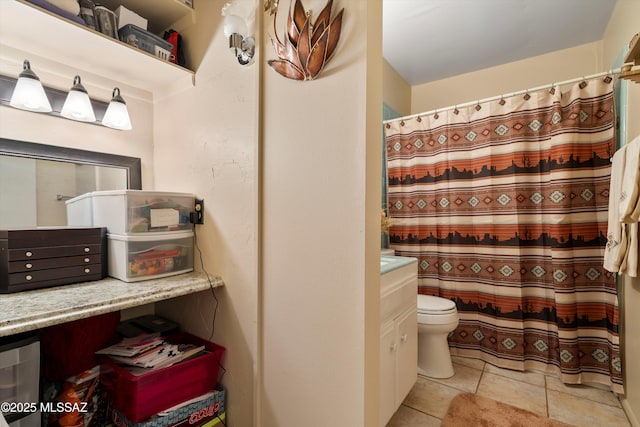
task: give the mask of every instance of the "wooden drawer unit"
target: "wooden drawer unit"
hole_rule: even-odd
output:
[[[9,293],[47,287],[102,279],[107,276],[106,228],[91,228],[63,227],[61,228],[0,229],[0,293]]]

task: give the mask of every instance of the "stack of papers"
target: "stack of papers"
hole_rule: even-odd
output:
[[[200,346],[189,344],[172,344],[156,334],[144,334],[137,337],[127,338],[116,344],[97,351],[96,354],[106,355],[115,362],[124,366],[129,372],[135,375],[140,375],[156,369],[166,367],[200,354],[204,352],[204,346]]]

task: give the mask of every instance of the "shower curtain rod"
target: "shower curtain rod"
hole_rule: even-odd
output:
[[[565,85],[606,76],[620,74],[622,70],[619,67],[608,71],[563,81],[553,83],[541,86],[505,94],[454,105],[449,106],[415,114],[382,121],[385,124],[400,120],[406,120],[436,113],[465,107],[478,105],[478,104],[510,97],[546,89],[550,88],[557,85]]]

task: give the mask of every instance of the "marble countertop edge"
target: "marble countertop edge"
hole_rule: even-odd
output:
[[[0,337],[39,329],[49,326],[151,303],[208,290],[211,286],[216,287],[224,286],[224,281],[219,277],[211,277],[211,285],[208,277],[202,273],[185,273],[185,274],[158,279],[129,283],[110,278],[104,280],[16,293],[0,295],[0,331]],[[97,288],[104,292],[96,292]]]

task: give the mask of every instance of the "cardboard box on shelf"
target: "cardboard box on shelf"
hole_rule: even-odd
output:
[[[119,29],[128,24],[132,24],[145,30],[147,30],[148,23],[147,19],[130,10],[123,6],[120,6],[114,11],[118,18],[118,29]]]

